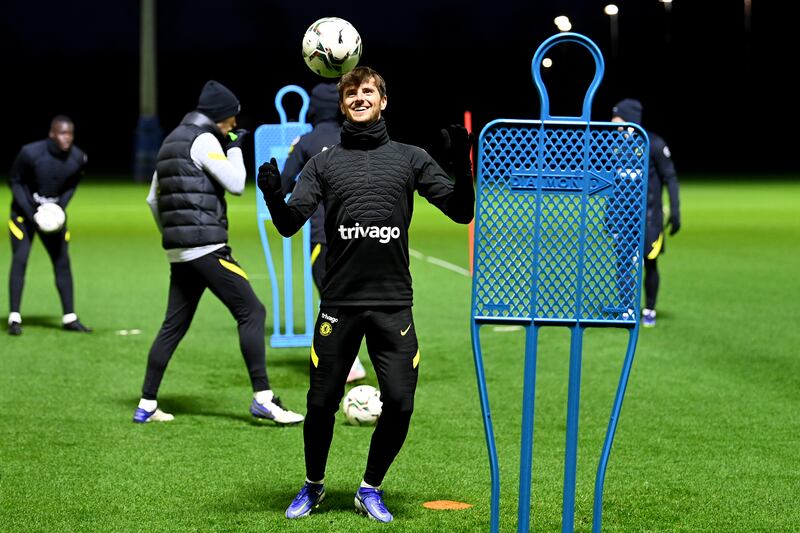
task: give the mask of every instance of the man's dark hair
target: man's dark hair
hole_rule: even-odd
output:
[[[57,123],[66,123],[74,126],[74,123],[71,118],[63,114],[59,114],[52,119],[50,124],[50,128],[53,129]]]
[[[363,83],[373,77],[381,97],[386,96],[386,85],[385,81],[381,75],[371,68],[367,66],[359,66],[342,76],[338,84],[339,101],[342,102],[345,89],[352,86],[358,87]]]

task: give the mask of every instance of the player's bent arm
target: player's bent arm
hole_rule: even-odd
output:
[[[32,219],[35,211],[34,203],[32,194],[25,182],[24,177],[29,168],[29,165],[23,149],[14,161],[9,177],[9,185],[12,191],[13,198],[23,211],[26,218]]]
[[[154,172],[149,192],[146,200],[150,208],[154,218],[156,224],[160,232],[162,231],[162,227],[160,219],[159,214],[157,203],[158,200],[157,195],[158,181],[157,176],[157,172]]]
[[[669,148],[663,138],[657,136],[653,141],[654,145],[654,157],[658,173],[668,190],[670,202],[670,209],[672,213],[679,213],[680,204],[679,199],[679,190],[677,174],[671,155]]]
[[[241,195],[244,190],[246,179],[246,171],[243,161],[241,148],[231,148],[226,155],[216,137],[210,133],[203,133],[197,137],[193,143],[190,151],[192,159],[198,167],[206,171],[223,186],[225,190],[235,195]]]
[[[282,194],[265,197],[265,201],[271,216],[274,225],[279,233],[284,237],[290,237],[296,233],[303,225],[308,218],[303,216],[294,209],[287,205]]]
[[[313,158],[304,168],[296,184],[289,203],[285,202],[282,194],[272,195],[265,195],[266,204],[272,216],[273,223],[280,234],[285,237],[289,237],[298,231],[314,212],[321,200],[322,196],[316,162]]]
[[[453,183],[442,168],[423,150],[419,149],[412,153],[412,161],[416,182],[416,188],[420,194],[454,221],[463,224],[467,224],[473,220],[475,198],[471,175],[467,173],[463,175],[457,175]]]
[[[84,174],[85,167],[88,160],[87,154],[80,152],[76,156],[81,162],[81,166],[79,170],[69,178],[65,184],[64,189],[60,195],[57,202],[60,207],[65,210],[75,193],[79,183]]]
[[[66,189],[58,198],[58,205],[65,211],[67,206],[73,197],[76,190],[77,184],[73,184],[73,185]]]
[[[64,191],[59,195],[58,202],[62,209],[66,210],[67,206],[71,200],[75,193],[80,178],[80,174],[76,174],[70,178],[65,187]]]
[[[475,195],[472,178],[471,174],[464,176],[456,176],[452,194],[445,199],[446,208],[449,215],[454,221],[463,224],[468,224],[474,219],[475,201]]]

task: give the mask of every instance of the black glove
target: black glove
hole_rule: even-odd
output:
[[[241,148],[245,138],[250,132],[246,129],[241,128],[230,132],[226,135],[229,139],[226,149],[228,150],[232,148]]]
[[[279,196],[282,194],[281,189],[281,177],[276,160],[273,156],[269,163],[263,163],[259,168],[257,178],[257,184],[266,199],[275,196]]]
[[[671,213],[669,219],[668,223],[671,227],[669,234],[670,236],[675,235],[679,231],[681,226],[680,217],[679,213]]]
[[[472,176],[472,165],[470,160],[471,148],[474,138],[473,134],[467,131],[465,127],[459,124],[451,124],[446,128],[441,130],[443,148],[452,170],[457,177]]]

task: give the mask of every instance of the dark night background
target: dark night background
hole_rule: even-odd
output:
[[[657,0],[620,1],[618,55],[612,58],[609,17],[603,13],[604,1],[537,2],[432,0],[417,2],[226,1],[157,0],[158,113],[166,133],[194,106],[204,81],[214,78],[230,87],[243,103],[239,123],[253,131],[259,124],[279,122],[273,96],[285,84],[298,84],[309,90],[319,79],[307,69],[300,55],[301,37],[310,23],[323,16],[339,16],[350,21],[360,32],[365,49],[360,63],[377,69],[386,77],[390,103],[385,115],[391,136],[435,151],[436,132],[447,123],[461,121],[465,108],[472,111],[476,131],[495,118],[539,118],[539,97],[531,78],[530,61],[539,44],[557,31],[552,19],[561,13],[570,17],[574,30],[592,39],[604,53],[607,70],[593,102],[593,120],[609,120],[612,103],[629,96],[644,101],[644,126],[661,134],[670,146],[679,173],[789,173],[800,169],[784,130],[795,124],[799,116],[785,72],[796,65],[798,49],[780,2],[753,1],[750,31],[746,31],[743,2],[675,1],[669,11]],[[8,2],[0,26],[7,128],[0,156],[0,174],[5,174],[21,145],[45,137],[53,114],[66,113],[76,121],[76,143],[89,153],[88,177],[109,173],[131,177],[138,110],[139,1],[124,1]],[[586,50],[573,44],[553,48],[554,68],[545,71],[553,115],[577,115],[594,67]],[[290,116],[300,108],[288,97],[285,103]]]

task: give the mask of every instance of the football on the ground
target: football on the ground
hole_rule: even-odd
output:
[[[362,51],[362,44],[360,35],[351,23],[341,18],[335,17],[324,17],[311,24],[303,36],[302,53],[305,62],[312,71],[322,77],[331,78],[340,77],[354,68],[358,64]]]
[[[374,425],[380,416],[382,409],[382,404],[379,390],[372,386],[368,385],[359,385],[351,389],[346,395],[342,403],[342,410],[349,424],[358,426],[365,425]]]
[[[46,203],[39,206],[33,217],[39,229],[45,233],[53,233],[61,230],[65,222],[65,214],[62,208],[57,203]]]

